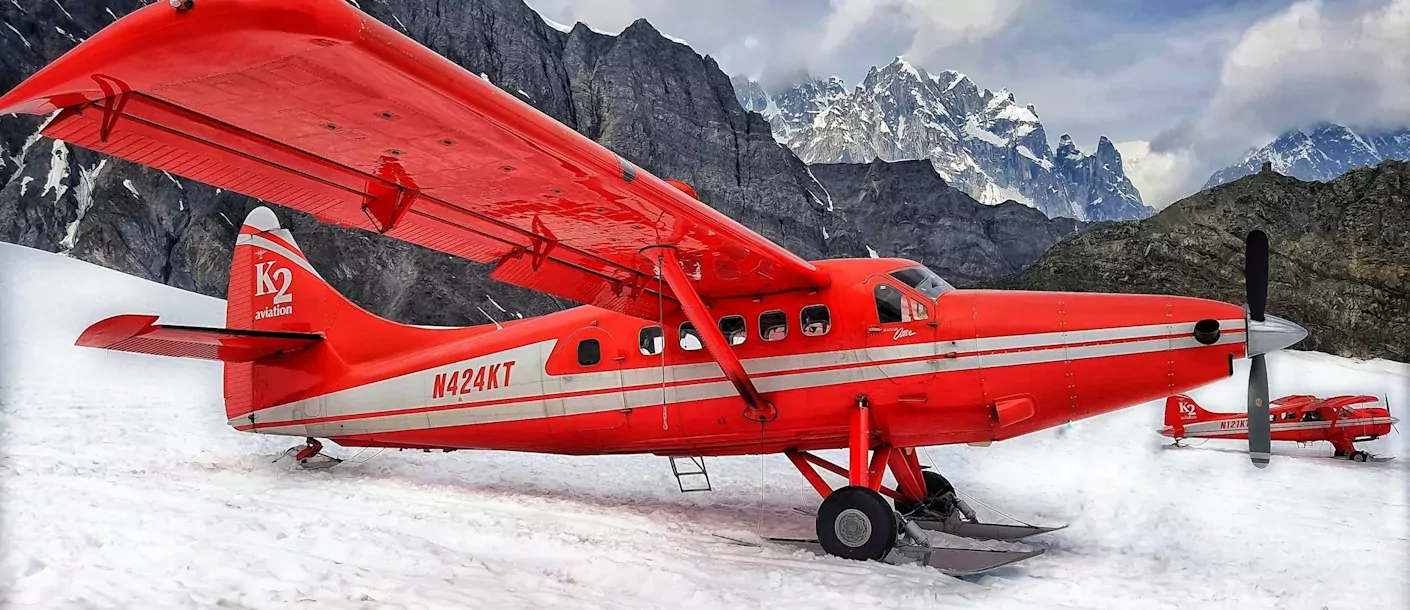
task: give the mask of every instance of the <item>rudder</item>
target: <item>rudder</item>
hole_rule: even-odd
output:
[[[1190,397],[1183,395],[1167,397],[1164,418],[1164,425],[1172,428],[1183,429],[1184,425],[1204,419],[1212,413],[1203,409]]]
[[[290,231],[282,227],[272,209],[259,206],[248,214],[238,234],[232,260],[227,295],[226,324],[228,328],[270,332],[315,334],[324,338],[319,344],[291,360],[271,362],[228,362],[224,370],[227,419],[234,421],[306,388],[319,380],[334,377],[347,370],[351,364],[386,355],[389,344],[417,330],[385,319],[362,309],[332,288],[311,264]]]

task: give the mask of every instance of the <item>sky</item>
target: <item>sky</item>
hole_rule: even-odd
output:
[[[934,74],[949,68],[969,74],[982,88],[1011,90],[1022,104],[1034,104],[1052,139],[1069,132],[1083,149],[1091,150],[1101,134],[1114,140],[1126,159],[1126,169],[1148,204],[1159,207],[1197,191],[1211,173],[1289,130],[1329,121],[1367,129],[1410,125],[1410,0],[851,0],[527,0],[543,16],[565,24],[582,21],[601,31],[616,32],[643,16],[664,33],[686,40],[698,52],[715,57],[727,73],[755,78],[768,87],[794,83],[803,75],[838,76],[855,85],[872,65],[885,64],[899,54]]]

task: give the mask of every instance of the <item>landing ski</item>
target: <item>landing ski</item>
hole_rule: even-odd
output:
[[[914,523],[925,530],[945,533],[978,540],[1013,541],[1037,535],[1065,529],[1067,525],[1052,527],[1021,525],[980,523],[963,521],[953,525],[948,524],[944,521],[921,519],[913,519]]]
[[[1041,555],[1045,549],[1019,550],[1000,550],[957,548],[908,544],[898,544],[883,561],[890,565],[926,565],[950,576],[967,576],[981,574]],[[761,537],[761,541],[805,550],[820,555],[826,555],[819,542],[815,539],[801,538]],[[715,536],[736,544],[745,546],[762,547],[761,543],[715,534]]]
[[[924,530],[944,533],[977,540],[1013,541],[1065,529],[1067,525],[1051,527],[1028,525],[977,523],[979,522],[957,521],[953,525],[944,520],[934,519],[915,518],[911,520]],[[815,516],[817,512],[795,507],[795,512],[809,516]]]

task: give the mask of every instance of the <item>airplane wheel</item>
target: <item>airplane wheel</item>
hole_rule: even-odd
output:
[[[1361,462],[1365,462],[1369,459],[1369,454],[1364,451],[1358,451],[1351,452],[1351,457],[1352,461]]]
[[[926,511],[941,517],[947,517],[953,512],[955,507],[947,498],[942,506],[940,496],[954,491],[953,485],[939,473],[927,470],[922,472],[927,490],[927,498],[919,503],[902,499],[895,502],[896,510],[903,515],[914,515]]]
[[[881,494],[866,487],[848,486],[833,491],[822,503],[817,514],[816,533],[823,550],[829,554],[849,559],[866,560],[879,560],[885,557],[895,545],[899,529],[899,520],[895,512]]]

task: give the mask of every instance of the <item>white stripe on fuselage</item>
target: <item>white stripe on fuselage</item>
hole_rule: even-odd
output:
[[[229,421],[232,426],[256,425],[258,432],[304,436],[333,436],[497,422],[590,413],[728,397],[737,392],[715,362],[555,376],[544,372],[544,364],[557,343],[556,338],[266,409]],[[1191,335],[1194,323],[1186,323],[997,337],[757,358],[742,361],[761,393],[983,368],[996,368],[1201,347]],[[475,370],[513,361],[509,385],[437,398],[432,397],[436,376]],[[1224,333],[1218,344],[1242,343],[1242,333]],[[1243,329],[1243,320],[1221,320],[1221,327],[1230,330]],[[312,419],[357,417],[317,423],[290,423]],[[621,392],[609,392],[614,388],[639,388]],[[1119,343],[1083,344],[1098,341],[1124,341]],[[1027,351],[986,353],[1016,348]],[[398,412],[414,409],[431,409],[409,413]]]
[[[1222,435],[1247,433],[1247,419],[1224,419],[1188,424],[1184,426],[1184,437],[1218,436]],[[1270,432],[1280,432],[1332,428],[1333,422],[1325,420],[1311,421],[1275,422],[1270,424]],[[1356,426],[1386,424],[1392,423],[1391,417],[1364,417],[1358,418],[1336,420],[1335,426],[1339,428]]]

